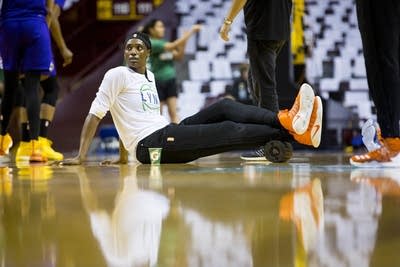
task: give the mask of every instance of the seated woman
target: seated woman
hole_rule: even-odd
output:
[[[74,158],[66,160],[63,164],[81,164],[86,158],[87,152],[100,121],[105,115],[110,110],[114,122],[124,147],[142,163],[150,163],[148,148],[162,148],[161,163],[186,163],[202,157],[233,150],[252,148],[263,145],[272,140],[289,141],[293,139],[303,144],[318,147],[320,142],[322,118],[322,103],[320,98],[314,95],[313,89],[307,84],[302,85],[292,108],[277,113],[264,109],[235,102],[227,99],[218,102],[192,116],[185,119],[179,124],[170,124],[160,113],[160,102],[158,97],[153,73],[146,69],[146,63],[151,51],[151,45],[148,35],[137,31],[126,43],[124,54],[127,65],[114,68],[106,73],[84,123],[81,135],[78,155]]]

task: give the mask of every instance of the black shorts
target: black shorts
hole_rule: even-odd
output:
[[[178,95],[178,91],[177,89],[176,78],[164,81],[156,81],[156,83],[158,94],[160,101],[164,101],[168,98],[173,97],[177,97]]]

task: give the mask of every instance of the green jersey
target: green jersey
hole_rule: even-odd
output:
[[[172,52],[167,51],[166,52],[164,48],[167,41],[159,39],[155,39],[151,38],[152,51],[151,52],[150,59],[149,64],[150,62],[150,70],[154,73],[156,80],[164,81],[176,78],[176,72],[174,64]]]

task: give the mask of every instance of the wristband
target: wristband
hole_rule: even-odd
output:
[[[224,18],[224,24],[230,25],[234,22],[233,21],[226,18]]]

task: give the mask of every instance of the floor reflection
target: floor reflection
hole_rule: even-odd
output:
[[[378,221],[382,211],[382,198],[380,193],[373,187],[364,183],[354,183],[349,179],[330,179],[327,184],[327,193],[325,196],[325,228],[311,254],[309,266],[354,266],[365,267],[370,266],[371,257],[375,246]]]
[[[108,266],[153,266],[157,263],[158,251],[161,233],[162,221],[169,212],[169,200],[161,194],[152,191],[140,189],[138,186],[136,174],[137,166],[120,166],[119,171],[120,179],[122,180],[120,189],[115,198],[114,207],[112,211],[108,211],[100,207],[97,200],[101,196],[91,188],[89,178],[93,181],[93,177],[88,176],[84,168],[79,168],[77,172],[79,178],[82,200],[86,211],[90,219],[91,228],[94,235],[99,244]]]
[[[230,158],[223,161],[202,161],[189,164],[150,166],[152,165],[112,166],[57,167],[42,165],[20,165],[0,168],[0,266],[22,267],[41,266],[82,267],[101,266],[219,267],[265,266],[284,267],[357,266],[398,266],[396,254],[400,249],[400,177],[397,170],[366,170],[352,169],[346,165],[340,165],[344,160],[337,156],[322,158],[313,157],[308,161],[301,161],[301,156],[288,164],[273,164],[259,163],[243,164]]]

